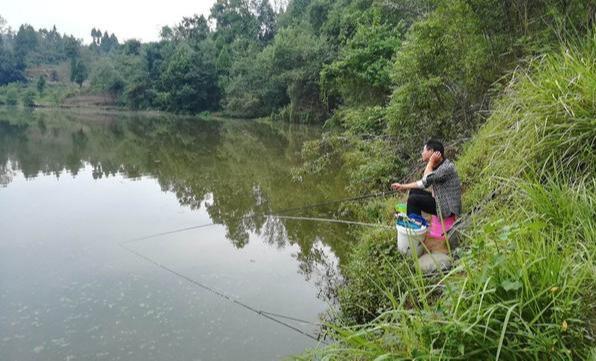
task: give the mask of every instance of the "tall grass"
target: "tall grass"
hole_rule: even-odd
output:
[[[468,209],[496,187],[500,189],[498,197],[484,206],[484,212],[474,218],[472,226],[466,231],[465,250],[456,267],[450,273],[431,283],[418,272],[408,272],[401,263],[394,267],[396,281],[411,288],[389,287],[362,266],[362,280],[372,279],[369,286],[390,301],[391,306],[365,325],[331,324],[330,332],[336,344],[304,354],[301,359],[332,360],[433,360],[454,359],[477,360],[584,360],[595,356],[596,294],[596,156],[596,39],[592,34],[582,41],[564,48],[561,52],[536,59],[529,71],[516,73],[485,126],[468,146],[458,164],[464,179]]]
[[[490,119],[468,146],[458,165],[467,189],[466,199],[471,203],[476,203],[502,180],[517,176],[532,177],[539,173],[547,176],[553,172],[565,172],[568,178],[592,178],[596,171],[596,34],[591,34],[564,47],[560,53],[543,56],[534,59],[529,71],[518,70],[514,73],[510,84],[495,105]]]
[[[518,194],[511,206],[476,224],[476,229],[469,234],[473,242],[468,254],[460,260],[460,266],[444,277],[437,287],[443,290],[440,298],[435,304],[406,305],[405,301],[411,293],[425,299],[433,289],[421,294],[415,286],[398,296],[388,293],[395,306],[366,325],[349,327],[333,326],[330,331],[338,343],[307,355],[303,359],[353,360],[414,359],[424,360],[455,359],[482,360],[496,359],[507,360],[535,360],[547,355],[549,360],[587,359],[594,338],[596,268],[594,264],[596,253],[596,196],[594,184],[567,184],[554,180],[545,184],[520,180],[516,182]],[[400,275],[414,285],[425,280],[415,273],[404,272]],[[379,284],[378,290],[381,295],[388,289]]]

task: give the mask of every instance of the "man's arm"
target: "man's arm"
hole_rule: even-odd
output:
[[[417,189],[421,189],[425,188],[421,180],[418,181],[405,184],[397,183],[395,183],[391,184],[391,188],[394,190],[402,190]]]
[[[428,174],[432,173],[435,167],[442,161],[442,157],[440,152],[434,152],[427,163],[423,175],[423,179],[415,182],[405,184],[397,183],[393,183],[391,186],[392,189],[397,190],[422,189],[426,188],[426,185],[424,183],[426,178]]]
[[[433,172],[435,168],[436,167],[441,163],[443,159],[440,152],[437,151],[432,154],[425,168],[423,175],[423,177],[425,177],[429,174]]]
[[[453,163],[445,164],[444,162],[440,167],[428,174],[423,177],[422,182],[425,188],[430,186],[434,184],[441,183],[450,177],[455,173],[455,168]]]

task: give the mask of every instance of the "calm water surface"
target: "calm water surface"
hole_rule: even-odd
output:
[[[301,144],[321,135],[317,128],[242,121],[222,121],[109,113],[41,111],[30,112],[4,109],[0,111],[0,360],[276,360],[318,345],[299,331],[315,336],[320,330],[314,325],[274,315],[274,321],[252,311],[259,310],[315,323],[328,308],[327,288],[337,273],[337,266],[352,241],[346,226],[281,219],[267,215],[287,209],[344,197],[343,177],[332,172],[324,176],[303,176],[299,183],[291,168],[299,164]],[[329,210],[317,208],[284,213],[305,216],[330,216]],[[214,223],[205,227],[159,235],[154,234]]]

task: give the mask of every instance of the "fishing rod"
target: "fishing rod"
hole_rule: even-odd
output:
[[[377,227],[382,227],[393,228],[390,226],[378,223],[369,223],[353,221],[343,220],[339,219],[323,218],[312,217],[292,216],[288,216],[272,214],[267,214],[266,217],[273,217],[281,219],[297,220],[304,221],[313,221],[335,223],[348,224],[364,226]]]
[[[322,202],[299,207],[295,207],[272,211],[271,214],[265,214],[266,217],[272,217],[310,221],[315,221],[350,224],[368,226],[382,226],[374,223],[368,223],[344,220],[330,219],[309,217],[287,216],[283,215],[283,213],[293,211],[310,209],[338,203],[361,200],[377,197],[387,196],[395,193],[398,191],[389,191],[385,192],[373,193],[361,196],[340,199]],[[152,234],[128,240],[122,243],[130,243],[153,238],[187,231],[202,228],[218,225],[219,224],[211,222],[209,223],[176,229]],[[255,215],[241,217],[241,219],[255,217]]]
[[[272,211],[271,213],[280,214],[292,211],[304,210],[309,209],[316,208],[329,205],[341,203],[353,201],[357,201],[371,198],[388,196],[396,193],[399,191],[393,190],[387,191],[367,194],[360,196],[346,198],[334,200],[311,204],[304,206],[287,208],[279,210]]]

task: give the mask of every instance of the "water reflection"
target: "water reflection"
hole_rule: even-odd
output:
[[[301,183],[291,182],[291,168],[300,163],[301,144],[320,135],[320,130],[310,127],[249,121],[223,121],[134,114],[42,111],[26,112],[0,108],[0,359],[30,360],[121,359],[132,360],[271,360],[312,347],[317,343],[289,329],[181,280],[122,250],[121,241],[213,221],[214,226],[156,237],[129,244],[131,248],[179,272],[257,309],[316,322],[318,313],[326,311],[330,282],[336,279],[337,265],[351,241],[346,225],[297,221],[267,216],[276,212],[344,197],[343,177],[332,172],[324,177],[305,177]],[[333,209],[311,208],[284,214],[315,217],[332,216]],[[316,326],[297,323],[297,327],[309,333],[317,333]]]
[[[8,186],[17,171],[27,178],[33,178],[40,174],[62,177],[66,174],[76,175],[87,166],[91,166],[94,180],[119,174],[132,179],[146,176],[155,177],[163,191],[174,193],[181,205],[196,209],[205,208],[212,222],[226,226],[226,236],[238,249],[246,246],[252,233],[262,236],[270,246],[298,245],[301,251],[295,256],[300,262],[300,269],[308,279],[313,273],[330,276],[335,267],[318,245],[326,247],[341,259],[350,241],[346,226],[276,219],[266,216],[277,211],[344,197],[342,176],[306,177],[301,183],[292,182],[290,169],[300,163],[299,155],[303,142],[318,136],[320,130],[310,127],[249,121],[223,121],[155,115],[150,116],[116,113],[86,113],[45,111],[25,112],[5,109],[0,112],[0,184]],[[298,215],[323,216],[329,209],[314,208],[301,210]],[[326,281],[322,279],[317,281],[322,286]]]

